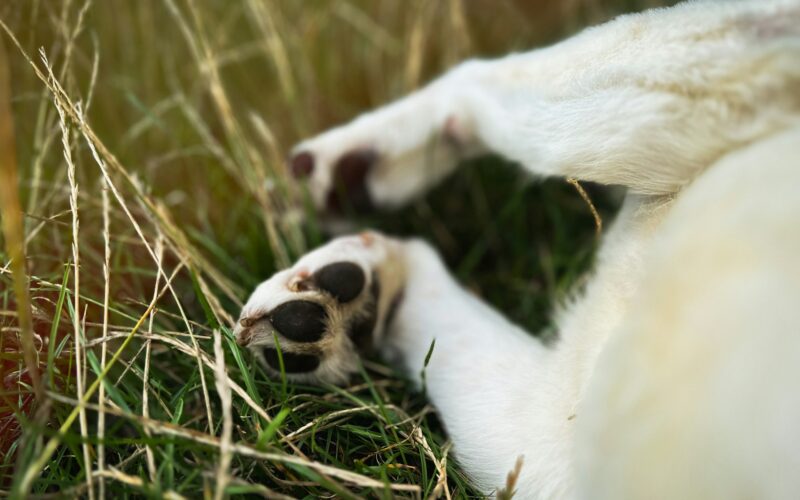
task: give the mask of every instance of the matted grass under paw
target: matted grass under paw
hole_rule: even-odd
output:
[[[3,221],[22,213],[22,227],[4,232],[0,265],[0,495],[51,497],[218,497],[248,493],[272,498],[477,497],[462,474],[433,408],[402,377],[376,360],[368,360],[347,387],[311,387],[271,379],[233,340],[230,327],[250,289],[326,239],[325,226],[309,209],[304,191],[287,178],[283,157],[294,142],[414,89],[453,63],[472,55],[494,55],[547,43],[621,11],[652,6],[653,1],[563,2],[424,0],[411,2],[238,0],[231,2],[148,0],[129,2],[35,0],[0,4],[1,33],[10,64],[0,65],[8,77],[14,135],[3,159],[2,172],[19,176],[19,203],[4,197]],[[524,178],[499,159],[476,160],[422,200],[396,214],[353,220],[353,230],[367,226],[398,235],[421,235],[438,247],[460,280],[528,329],[546,331],[548,312],[589,265],[596,238],[592,213],[574,187],[562,182],[535,183]],[[614,205],[614,194],[589,187],[590,196],[607,220]],[[27,291],[29,299],[13,290],[15,276]],[[11,249],[24,250],[25,260],[13,259]]]

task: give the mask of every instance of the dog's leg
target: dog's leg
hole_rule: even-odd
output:
[[[771,1],[686,3],[674,8],[626,16],[552,47],[493,61],[472,61],[461,65],[414,94],[296,146],[291,166],[297,176],[306,177],[316,204],[335,209],[349,203],[356,207],[401,205],[451,173],[460,158],[491,150],[515,161],[536,175],[561,176],[627,186],[640,193],[661,194],[678,191],[721,155],[800,120],[800,8],[795,0]]]
[[[358,369],[358,347],[377,342],[385,358],[392,360],[425,390],[442,418],[455,447],[455,455],[474,482],[487,493],[503,484],[517,457],[525,453],[524,479],[537,476],[536,490],[552,494],[567,485],[569,440],[564,437],[568,408],[550,401],[560,397],[545,376],[551,351],[456,283],[434,250],[420,241],[401,241],[375,233],[339,238],[301,258],[291,269],[280,272],[258,287],[245,306],[235,333],[240,344],[247,345],[274,375],[279,372],[281,361],[290,380],[343,382]],[[424,361],[430,351],[428,366]]]
[[[436,409],[454,445],[455,458],[474,484],[485,493],[505,485],[506,475],[513,470],[517,459],[522,456],[524,462],[518,484],[524,493],[520,498],[552,498],[560,496],[570,485],[570,440],[566,426],[568,415],[562,412],[563,393],[559,386],[548,382],[552,375],[553,351],[458,284],[449,273],[434,250],[423,242],[413,241],[406,244],[407,277],[405,291],[395,318],[382,343],[383,357],[403,369],[411,379],[421,386]]]

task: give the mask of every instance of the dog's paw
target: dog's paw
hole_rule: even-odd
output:
[[[248,347],[273,376],[280,374],[281,366],[289,378],[296,381],[342,383],[357,369],[359,352],[368,351],[381,338],[393,305],[400,296],[405,278],[405,267],[402,253],[403,243],[373,232],[367,232],[356,236],[339,238],[303,257],[291,268],[280,272],[261,284],[253,293],[244,307],[234,331],[239,344]]]
[[[356,146],[351,150],[346,150],[333,160],[326,160],[325,144],[307,144],[290,159],[290,167],[293,177],[300,179],[307,179],[314,201],[319,207],[334,213],[343,213],[350,211],[357,213],[371,212],[374,207],[373,198],[368,183],[372,180],[373,172],[380,160],[380,154],[373,148]]]
[[[471,123],[453,100],[457,92],[451,89],[452,84],[444,82],[425,89],[393,104],[361,116],[349,123],[302,142],[293,149],[288,165],[292,175],[307,186],[314,203],[318,208],[335,214],[362,213],[377,208],[393,208],[406,203],[425,191],[452,171],[459,159],[475,154],[478,150]]]

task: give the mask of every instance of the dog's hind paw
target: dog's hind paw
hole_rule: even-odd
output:
[[[244,307],[234,331],[238,343],[249,348],[272,375],[279,375],[282,369],[291,380],[308,382],[345,383],[358,366],[358,353],[369,350],[381,337],[391,314],[392,305],[401,294],[405,277],[405,266],[402,252],[404,243],[373,232],[366,232],[359,235],[339,238],[304,256],[291,268],[278,272],[255,290]]]

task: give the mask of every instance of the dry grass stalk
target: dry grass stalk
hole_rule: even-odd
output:
[[[107,478],[112,479],[137,488],[147,490],[146,485],[141,478],[129,475],[122,472],[116,468],[111,467],[107,470],[94,472],[92,476],[102,479]],[[176,492],[171,490],[160,492],[164,499],[179,500],[184,500],[185,497]]]
[[[149,395],[150,391],[149,382],[152,341],[149,338],[145,340],[145,357],[142,381],[142,415],[149,419]],[[145,449],[148,471],[151,481],[155,481],[157,472],[154,453],[150,445],[146,444]],[[160,268],[163,257],[163,237],[159,234],[156,243],[157,264]],[[147,334],[152,336],[153,330],[153,322],[155,315],[155,311],[152,311],[149,317]],[[161,276],[159,272],[156,277],[156,282],[154,286],[153,299],[155,301],[158,295]],[[148,429],[145,434],[150,438],[150,433]]]
[[[413,21],[413,25],[407,40],[405,73],[404,71],[406,90],[410,91],[417,88],[420,84],[426,44],[427,20],[430,16],[428,15],[431,9],[436,7],[428,0],[419,0],[416,2],[417,6],[415,10],[418,14]]]
[[[41,185],[42,169],[42,162],[47,155],[50,145],[56,136],[52,134],[44,135],[51,127],[54,116],[48,106],[48,100],[44,98],[48,89],[42,89],[41,106],[39,110],[39,121],[35,137],[38,146],[42,153],[37,156],[34,161],[30,195],[27,211],[32,214],[37,207],[39,200],[38,196]],[[84,28],[84,21],[91,5],[91,0],[86,0],[79,10],[73,28],[68,21],[71,1],[63,2],[61,14],[57,26],[63,40],[63,57],[61,69],[58,73],[59,79],[63,80],[72,74],[67,72],[71,64],[77,38]],[[99,61],[96,56],[93,71],[93,77],[90,82],[86,103],[90,104],[96,78],[96,72]]]
[[[297,96],[296,83],[292,73],[289,55],[278,27],[279,23],[274,19],[279,10],[275,2],[270,1],[264,2],[258,2],[254,0],[248,0],[247,5],[262,34],[264,43],[275,67],[277,73],[283,97],[291,107],[296,103]]]
[[[111,256],[110,233],[110,205],[108,193],[108,184],[103,180],[102,194],[103,235],[104,245],[103,275],[104,281],[103,314],[101,356],[100,364],[101,370],[105,369],[107,358],[107,344],[108,330],[111,271],[110,262]],[[103,473],[105,469],[105,447],[104,443],[105,433],[105,413],[101,410],[98,414],[98,472]],[[101,385],[98,392],[98,404],[102,409],[105,405],[105,386]],[[99,495],[100,499],[105,499],[105,477],[101,475],[99,479]]]
[[[453,42],[447,44],[445,48],[447,57],[446,57],[448,65],[453,65],[462,60],[472,52],[472,41],[469,28],[464,10],[463,0],[449,0],[447,5],[449,24],[449,38]]]
[[[517,492],[516,487],[524,461],[524,458],[521,454],[517,459],[513,470],[508,473],[505,487],[497,491],[496,496],[497,500],[511,500]]]
[[[84,392],[84,380],[85,376],[84,367],[86,363],[83,343],[83,334],[80,323],[80,225],[78,201],[79,189],[76,177],[76,170],[73,158],[69,131],[64,112],[59,102],[55,101],[56,108],[59,118],[59,126],[61,131],[63,154],[66,163],[70,192],[69,203],[72,216],[72,251],[74,271],[73,306],[73,340],[76,370],[76,386],[78,399],[82,399]],[[85,411],[80,411],[79,416],[79,422],[81,435],[84,440],[82,446],[85,470],[91,470],[92,466],[90,448],[88,442],[88,428]],[[56,80],[43,49],[39,53],[43,63],[47,69],[51,79]],[[88,473],[86,479],[89,499],[93,500],[95,495],[93,481]]]
[[[575,178],[566,178],[567,182],[575,187],[576,190],[587,205],[594,219],[596,236],[599,238],[602,234],[603,222],[601,217],[590,197],[581,184]]]
[[[425,453],[433,462],[437,472],[437,480],[436,485],[429,498],[439,498],[443,495],[447,500],[451,500],[451,495],[448,487],[447,476],[447,458],[450,447],[450,443],[446,444],[442,452],[442,456],[441,460],[436,457],[419,426],[415,426],[410,435],[414,441],[421,445]]]
[[[215,329],[213,333],[214,337],[214,351],[216,360],[215,369],[216,386],[222,407],[223,419],[222,434],[220,440],[220,456],[217,474],[217,481],[215,495],[215,500],[222,500],[225,494],[225,490],[230,478],[229,470],[232,457],[231,447],[233,426],[232,403],[231,391],[227,382],[228,378],[225,365],[225,359],[221,337],[219,330]]]

